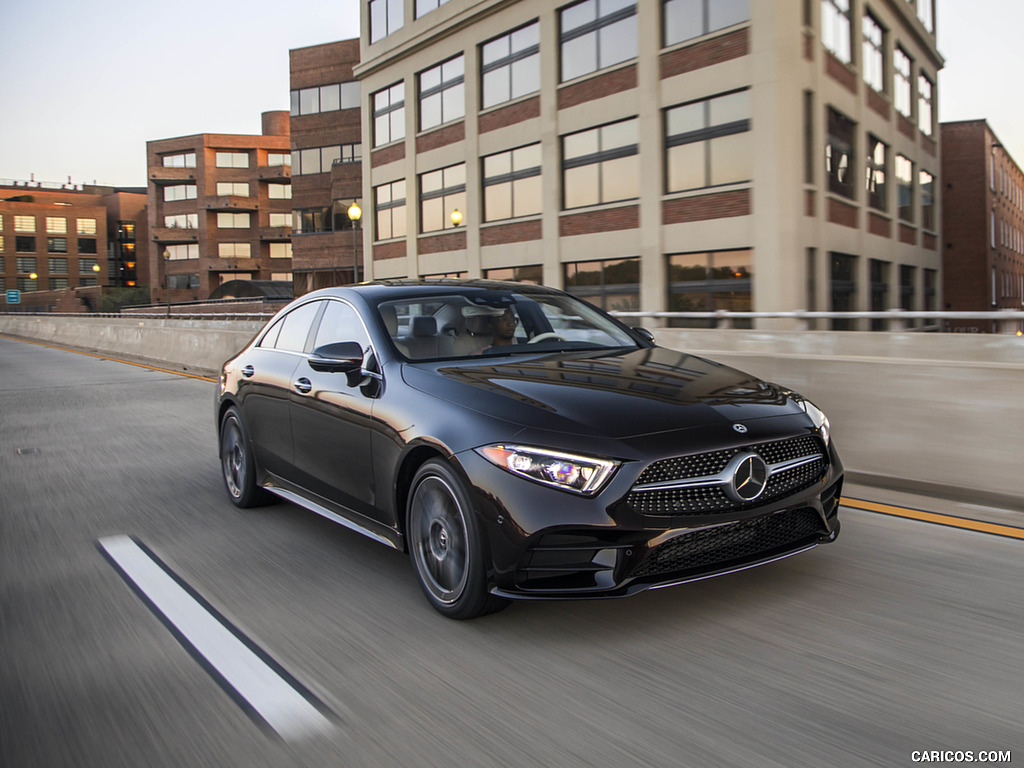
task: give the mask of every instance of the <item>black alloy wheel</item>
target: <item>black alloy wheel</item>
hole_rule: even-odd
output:
[[[232,405],[224,415],[221,425],[219,442],[223,479],[232,503],[241,508],[247,508],[264,505],[272,502],[274,497],[256,484],[256,469],[254,459],[238,409]]]

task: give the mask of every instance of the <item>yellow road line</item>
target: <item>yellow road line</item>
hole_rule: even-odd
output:
[[[65,347],[43,343],[6,335],[0,333],[0,338],[32,344],[42,347],[81,354],[102,360],[116,362],[146,369],[215,383],[217,379],[200,375],[166,369],[152,365],[129,361],[109,356],[92,353]]]
[[[911,509],[874,502],[843,497],[841,501],[842,506],[905,518],[963,529],[1024,540],[1024,528],[1003,525],[954,516]]]

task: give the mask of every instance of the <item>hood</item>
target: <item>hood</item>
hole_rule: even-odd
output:
[[[788,391],[737,370],[700,357],[656,347],[625,352],[531,355],[406,365],[402,374],[408,384],[420,391],[472,410],[524,427],[552,430],[571,434],[620,439],[720,423],[724,424],[805,412]]]

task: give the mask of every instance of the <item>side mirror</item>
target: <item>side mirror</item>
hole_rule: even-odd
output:
[[[642,327],[633,327],[632,329],[634,333],[652,344],[656,344],[654,334],[649,329]]]
[[[361,371],[364,353],[360,345],[356,342],[336,342],[315,348],[309,360],[310,367],[315,371],[337,373],[349,373]]]

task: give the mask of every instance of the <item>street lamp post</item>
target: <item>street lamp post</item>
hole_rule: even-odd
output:
[[[170,253],[166,248],[163,252],[164,266],[164,280],[166,292],[166,300],[167,302],[166,315],[169,319],[170,309],[170,292],[168,268],[169,267]]]
[[[347,214],[352,224],[353,238],[353,271],[354,283],[360,283],[360,268],[357,247],[357,228],[362,212],[356,201],[353,201],[352,205],[348,209]]]

